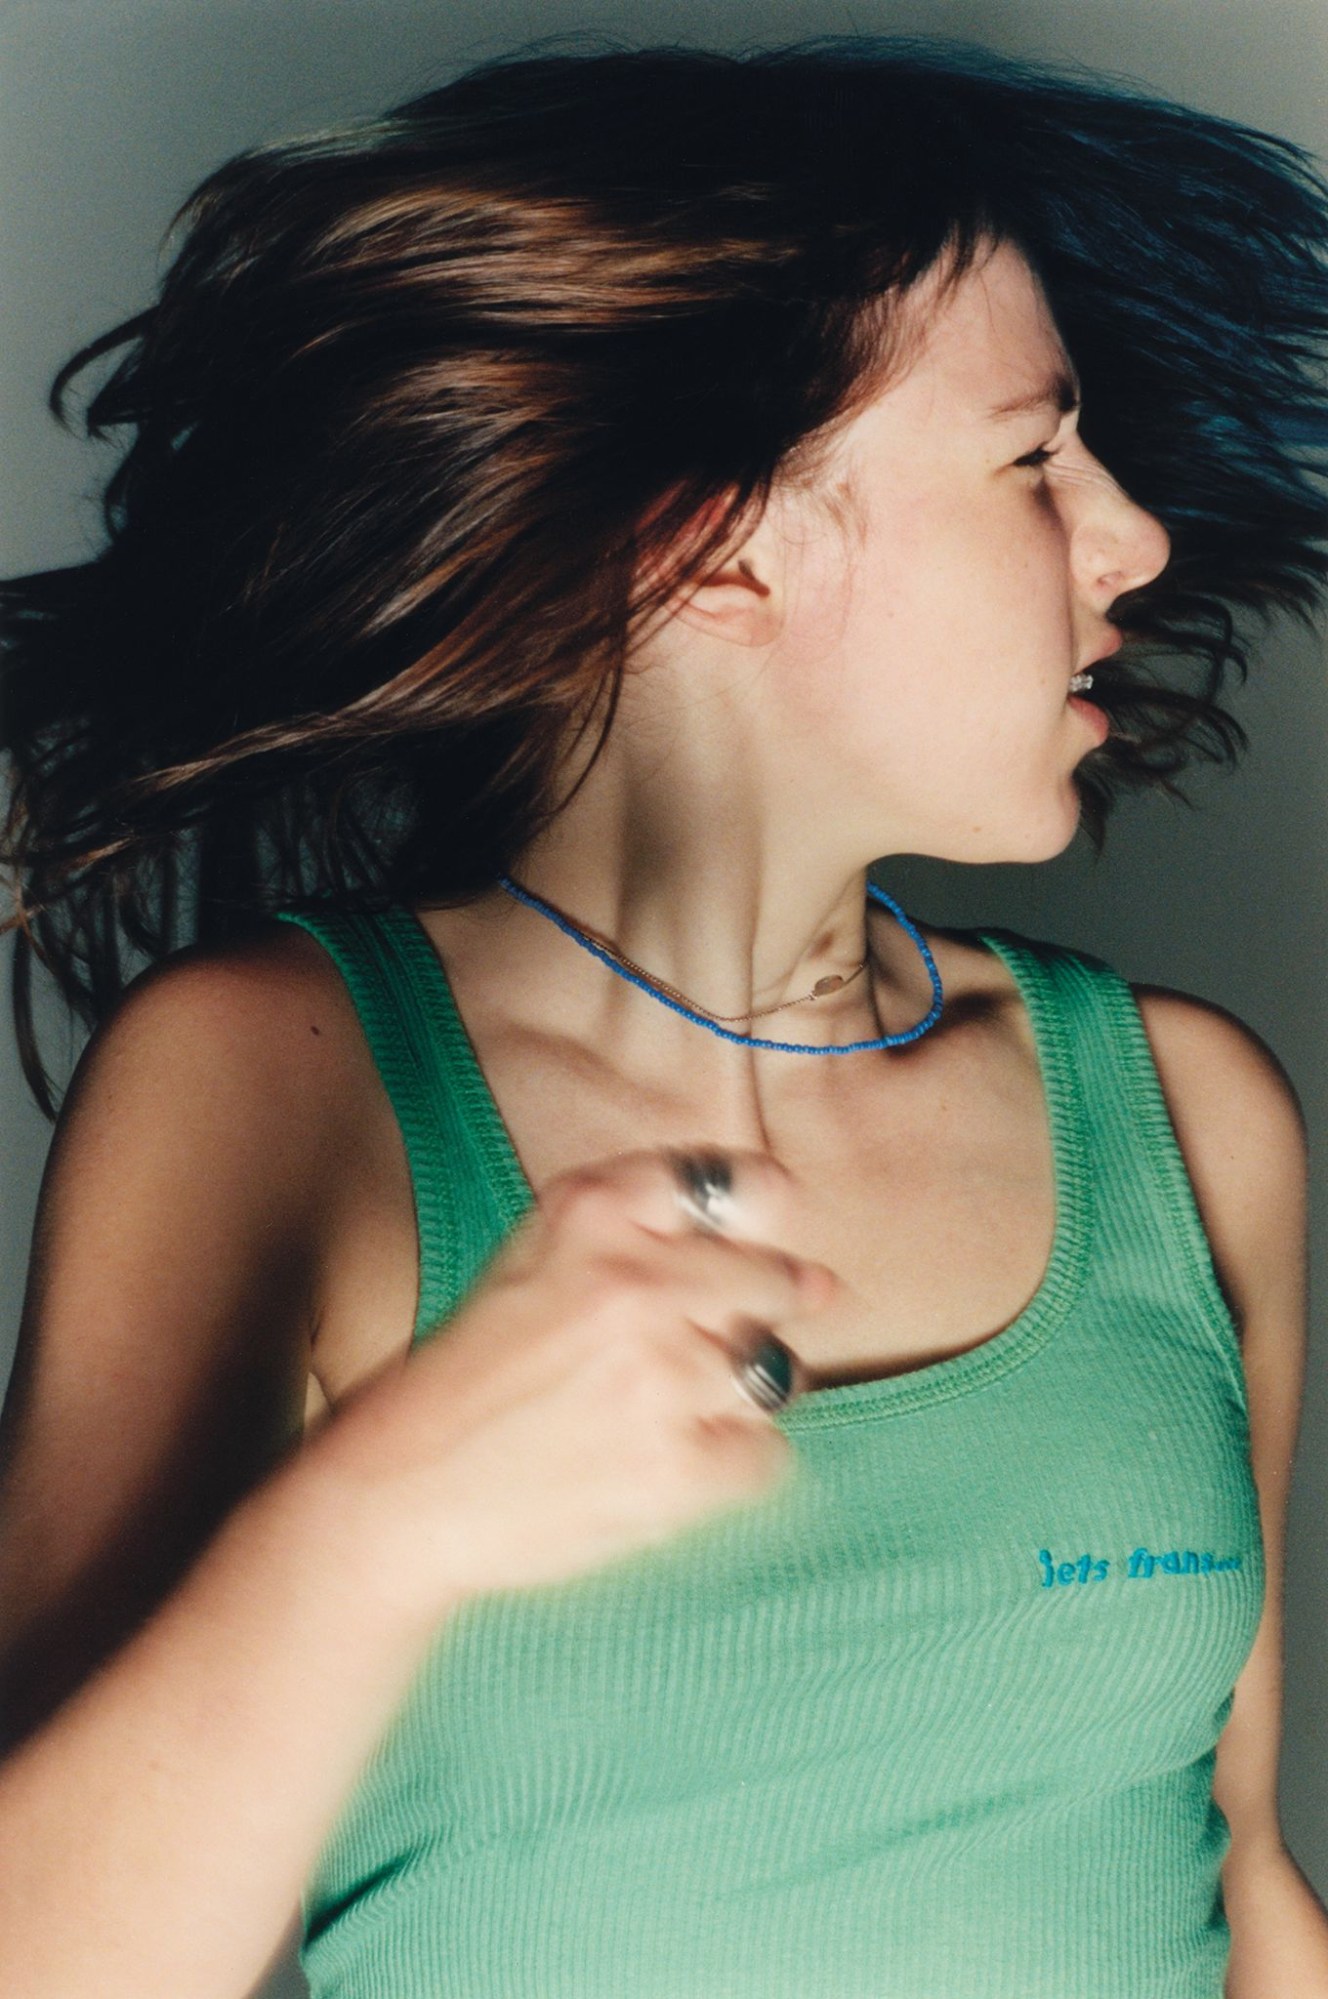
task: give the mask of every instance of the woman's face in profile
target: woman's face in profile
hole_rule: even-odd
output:
[[[783,534],[789,584],[779,654],[789,665],[778,681],[796,739],[823,744],[837,775],[837,809],[863,815],[867,852],[914,851],[962,861],[1035,860],[1058,853],[1074,835],[1079,809],[1072,773],[1106,735],[1106,717],[1070,695],[1071,676],[1114,649],[1119,639],[1106,614],[1117,596],[1154,578],[1169,557],[1166,530],[1127,497],[1077,435],[1074,375],[1041,288],[1021,254],[1001,244],[935,305],[936,282],[916,299],[928,327],[913,364],[847,425],[823,474],[823,489],[848,495],[852,523],[832,532],[798,523]]]

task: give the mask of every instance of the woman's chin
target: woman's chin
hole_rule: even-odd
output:
[[[1044,814],[1038,823],[1030,822],[1028,830],[1029,837],[1026,852],[1009,858],[1035,862],[1049,861],[1063,854],[1074,841],[1081,825],[1082,803],[1072,772],[1067,775],[1050,811]]]
[[[988,828],[968,828],[955,841],[946,844],[945,851],[933,850],[933,857],[970,865],[1031,864],[1049,861],[1063,854],[1073,842],[1080,825],[1080,800],[1072,788],[1056,812],[1033,815],[1017,823]]]

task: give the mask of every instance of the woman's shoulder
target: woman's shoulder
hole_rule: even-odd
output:
[[[1253,1028],[1219,1004],[1176,989],[1137,983],[1132,988],[1158,1067],[1165,1068],[1175,1084],[1189,1098],[1209,1097],[1215,1105],[1236,1115],[1272,1121],[1286,1131],[1303,1136],[1303,1121],[1295,1088],[1275,1053]]]
[[[271,920],[226,943],[195,944],[171,953],[134,976],[82,1053],[62,1114],[63,1123],[90,1093],[113,1092],[122,1111],[179,1111],[188,1101],[209,1105],[212,1110],[252,1108],[245,1127],[301,1128],[355,1121],[349,1099],[357,1079],[355,1016],[336,968],[314,938],[293,926]]]
[[[1143,985],[1134,990],[1164,1095],[1204,1222],[1228,1291],[1239,1310],[1247,1311],[1262,1292],[1279,1284],[1288,1268],[1296,1276],[1302,1255],[1307,1167],[1305,1124],[1296,1091],[1273,1051],[1250,1027],[1218,1005],[1175,990]]]
[[[1290,1175],[1303,1177],[1306,1146],[1304,1118],[1296,1090],[1273,1050],[1250,1026],[1218,1004],[1178,990],[1150,985],[1136,985],[1133,990],[1172,1119],[1187,1155],[1202,1153],[1208,1172],[1232,1181],[1232,1197],[1250,1201],[1251,1181],[1275,1187]]]
[[[319,943],[297,926],[272,921],[235,940],[175,951],[135,977],[84,1049],[61,1108],[43,1186],[30,1287],[35,1299],[55,1286],[107,1302],[107,1281],[152,1304],[192,1286],[195,1320],[210,1311],[236,1324],[277,1286],[290,1295],[290,1331],[311,1343],[315,1375],[331,1395],[410,1341],[416,1274],[412,1187],[399,1130],[340,972]],[[164,1323],[155,1336],[179,1339]]]
[[[410,1193],[394,1119],[341,974],[319,943],[295,925],[270,921],[229,942],[185,947],[144,970],[132,981],[84,1050],[62,1108],[53,1147],[80,1180],[96,1159],[114,1163],[127,1187],[146,1184],[184,1204],[202,1197],[229,1216],[236,1238],[258,1231],[319,1271],[356,1212],[374,1204],[375,1190],[390,1182],[393,1206]]]
[[[1147,984],[1130,985],[1096,955],[1001,931],[927,931],[949,995],[961,1010],[1014,998],[1015,982],[1008,964],[988,947],[987,938],[1001,940],[1015,959],[1031,957],[1046,966],[1071,971],[1076,990],[1097,988],[1117,1014],[1116,995],[1132,995],[1204,1224],[1232,1300],[1249,1299],[1277,1275],[1276,1264],[1296,1259],[1303,1222],[1307,1160],[1304,1122],[1296,1091],[1276,1055],[1252,1028],[1218,1004],[1178,990]]]
[[[1095,953],[997,928],[950,929],[929,926],[924,930],[947,989],[960,1004],[1011,995],[1018,989],[1008,961],[1034,961],[1052,968],[1073,968],[1078,986],[1098,987],[1104,994],[1130,993],[1143,1023],[1152,1055],[1166,1092],[1198,1110],[1252,1120],[1255,1127],[1279,1142],[1303,1140],[1303,1122],[1294,1086],[1273,1051],[1252,1028],[1219,1004],[1176,989],[1148,983],[1128,983],[1118,970]]]

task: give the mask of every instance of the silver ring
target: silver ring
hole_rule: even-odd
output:
[[[733,1362],[734,1381],[741,1393],[764,1413],[772,1413],[788,1404],[794,1396],[794,1359],[791,1350],[768,1329],[753,1352]]]
[[[731,1162],[724,1153],[706,1152],[671,1154],[679,1205],[695,1226],[707,1230],[724,1228],[733,1208],[733,1170]]]

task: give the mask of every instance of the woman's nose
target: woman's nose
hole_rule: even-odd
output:
[[[1093,500],[1075,535],[1075,554],[1082,584],[1092,593],[1096,608],[1104,611],[1117,597],[1144,586],[1162,572],[1170,556],[1170,536],[1160,520],[1137,503],[1104,470]]]

